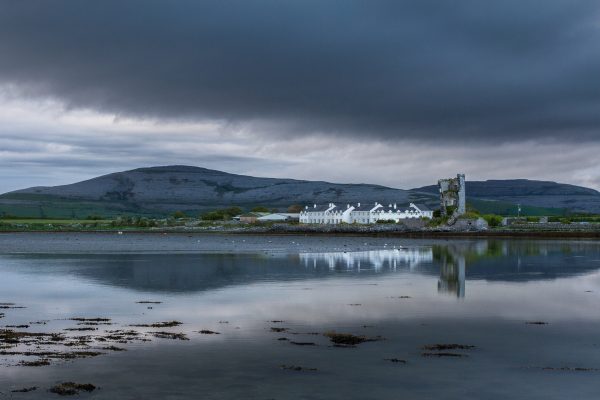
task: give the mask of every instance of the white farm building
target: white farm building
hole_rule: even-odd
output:
[[[307,206],[300,213],[299,219],[300,223],[313,224],[333,224],[346,223],[373,224],[379,221],[392,221],[397,223],[401,220],[410,219],[426,218],[431,219],[433,216],[433,211],[422,205],[417,205],[410,203],[409,207],[405,209],[401,209],[395,204],[391,204],[386,207],[378,203],[352,205],[348,204],[345,208],[338,207],[333,203],[321,206],[315,204],[311,207]]]

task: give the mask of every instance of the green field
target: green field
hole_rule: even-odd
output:
[[[41,225],[71,225],[82,224],[80,225],[89,224],[109,224],[113,221],[109,219],[96,220],[84,219],[46,219],[24,218],[23,219],[15,218],[4,219],[0,218],[0,224],[18,224]]]
[[[48,219],[65,220],[69,219],[76,220],[86,219],[89,215],[98,215],[107,218],[111,218],[121,215],[131,215],[152,216],[145,210],[139,208],[132,204],[126,204],[121,202],[103,201],[76,200],[44,195],[15,193],[11,193],[0,196],[0,218],[9,215],[18,218],[38,218],[42,220]]]
[[[516,204],[504,202],[473,199],[467,199],[468,205],[472,207],[482,214],[494,214],[504,216],[518,216],[518,209]],[[568,210],[560,208],[551,208],[521,205],[521,209],[520,216],[565,216],[568,214]]]
[[[10,215],[12,222],[30,223],[64,224],[89,223],[88,216],[102,216],[104,222],[116,217],[126,215],[153,218],[163,218],[171,214],[171,212],[157,213],[133,204],[119,202],[74,200],[54,197],[26,194],[7,194],[0,197],[0,220],[10,221],[6,216]],[[518,212],[516,204],[498,201],[482,200],[468,197],[467,202],[470,207],[476,210],[481,214],[494,214],[504,216],[516,216]],[[568,210],[560,208],[551,208],[521,205],[521,216],[569,216]],[[219,207],[199,206],[197,210],[181,210],[190,216],[196,216],[203,212],[211,211]],[[412,196],[410,200],[414,202],[421,202],[433,205],[433,198],[429,196]]]

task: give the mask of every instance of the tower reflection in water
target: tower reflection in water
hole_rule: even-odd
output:
[[[402,270],[407,270],[427,274],[432,272],[430,268],[423,270],[416,268],[422,264],[432,265],[433,261],[439,262],[439,269],[438,292],[443,293],[454,294],[461,298],[465,296],[465,279],[466,265],[464,248],[438,247],[432,247],[399,248],[367,251],[342,252],[302,253],[298,256],[305,267],[314,269],[327,268],[332,271],[339,270],[358,272],[384,272]]]
[[[438,282],[438,293],[444,293],[454,294],[458,297],[461,298],[465,297],[465,273],[466,267],[464,254],[459,253],[451,257],[443,257],[441,266],[440,267],[440,276]]]

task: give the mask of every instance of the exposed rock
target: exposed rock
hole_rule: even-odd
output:
[[[298,372],[303,371],[317,371],[317,368],[310,368],[292,365],[282,365],[279,367],[285,370],[298,371]]]
[[[327,336],[334,344],[338,345],[351,346],[355,346],[361,343],[373,341],[382,340],[382,337],[369,338],[365,336],[359,336],[351,334],[345,333],[338,333],[333,331],[331,332],[327,332],[322,335]]]
[[[387,361],[389,361],[395,363],[399,363],[406,364],[407,362],[407,361],[403,359],[393,358],[384,359],[384,360]]]
[[[464,354],[457,353],[443,352],[436,352],[438,353],[430,352],[424,352],[420,354],[424,357],[456,357],[454,358],[468,357],[468,355]]]
[[[39,359],[41,360],[29,361],[22,361],[18,364],[21,366],[35,367],[42,366],[46,366],[50,365],[50,361],[47,359]]]
[[[93,392],[96,388],[94,385],[89,383],[85,384],[81,384],[72,382],[64,382],[53,387],[48,390],[51,392],[60,395],[75,395],[80,393],[80,391]]]
[[[150,332],[151,335],[158,338],[166,339],[181,340],[186,341],[190,339],[183,333],[176,333],[160,331],[158,332]]]
[[[160,322],[149,324],[142,324],[130,325],[133,327],[143,327],[162,328],[174,327],[177,326],[182,325],[182,322],[176,321],[168,321],[166,322]]]
[[[475,348],[477,347],[473,345],[451,344],[435,344],[433,345],[427,345],[422,347],[423,350],[434,351],[457,350],[470,350]]]
[[[32,387],[25,388],[13,390],[10,392],[15,393],[26,393],[34,391],[38,389],[38,387],[34,387],[36,386]]]
[[[75,318],[71,318],[69,319],[73,321],[86,322],[109,322],[112,320],[108,318],[88,318],[76,317]]]
[[[564,371],[585,372],[595,372],[600,371],[600,369],[596,368],[575,367],[543,367],[542,370],[549,371]]]

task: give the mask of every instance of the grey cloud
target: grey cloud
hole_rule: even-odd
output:
[[[214,154],[199,151],[192,147],[193,138],[182,138],[178,140],[170,140],[167,133],[163,139],[149,134],[123,135],[116,141],[109,137],[110,133],[100,132],[94,136],[79,137],[51,134],[47,141],[40,143],[39,132],[22,132],[18,135],[5,134],[0,127],[0,144],[3,154],[0,160],[0,167],[11,168],[22,166],[37,166],[45,168],[105,168],[110,165],[111,170],[148,166],[158,163],[200,165],[209,167],[226,169],[233,166],[237,169],[252,168],[258,165],[267,170],[280,168],[293,165],[292,161],[277,160],[243,154],[228,154],[221,152]],[[247,142],[242,146],[246,151],[251,148]],[[169,145],[176,143],[178,147],[170,150]],[[60,151],[53,150],[51,144],[62,150]]]
[[[218,137],[212,137],[210,143],[207,139],[200,141],[192,136],[176,134],[166,129],[158,133],[146,132],[143,127],[134,132],[105,131],[106,127],[96,126],[92,132],[85,125],[66,126],[60,122],[45,118],[32,124],[27,122],[19,122],[19,127],[13,126],[11,119],[3,119],[0,114],[0,193],[31,186],[65,184],[90,178],[107,173],[154,165],[182,164],[199,165],[209,168],[241,173],[251,173],[269,175],[271,171],[278,171],[288,168],[294,168],[294,161],[252,155],[253,145],[246,140],[236,143],[235,151],[231,151],[229,146],[218,141]],[[35,108],[29,116],[34,116]]]
[[[589,0],[507,0],[499,2],[464,0],[448,2],[428,0],[398,1],[182,1],[174,2],[150,1],[0,1],[0,82],[17,86],[22,96],[54,96],[70,107],[87,107],[120,115],[199,120],[209,118],[235,123],[258,121],[275,124],[283,135],[313,132],[393,138],[507,140],[515,138],[599,139],[600,109],[600,2]]]

